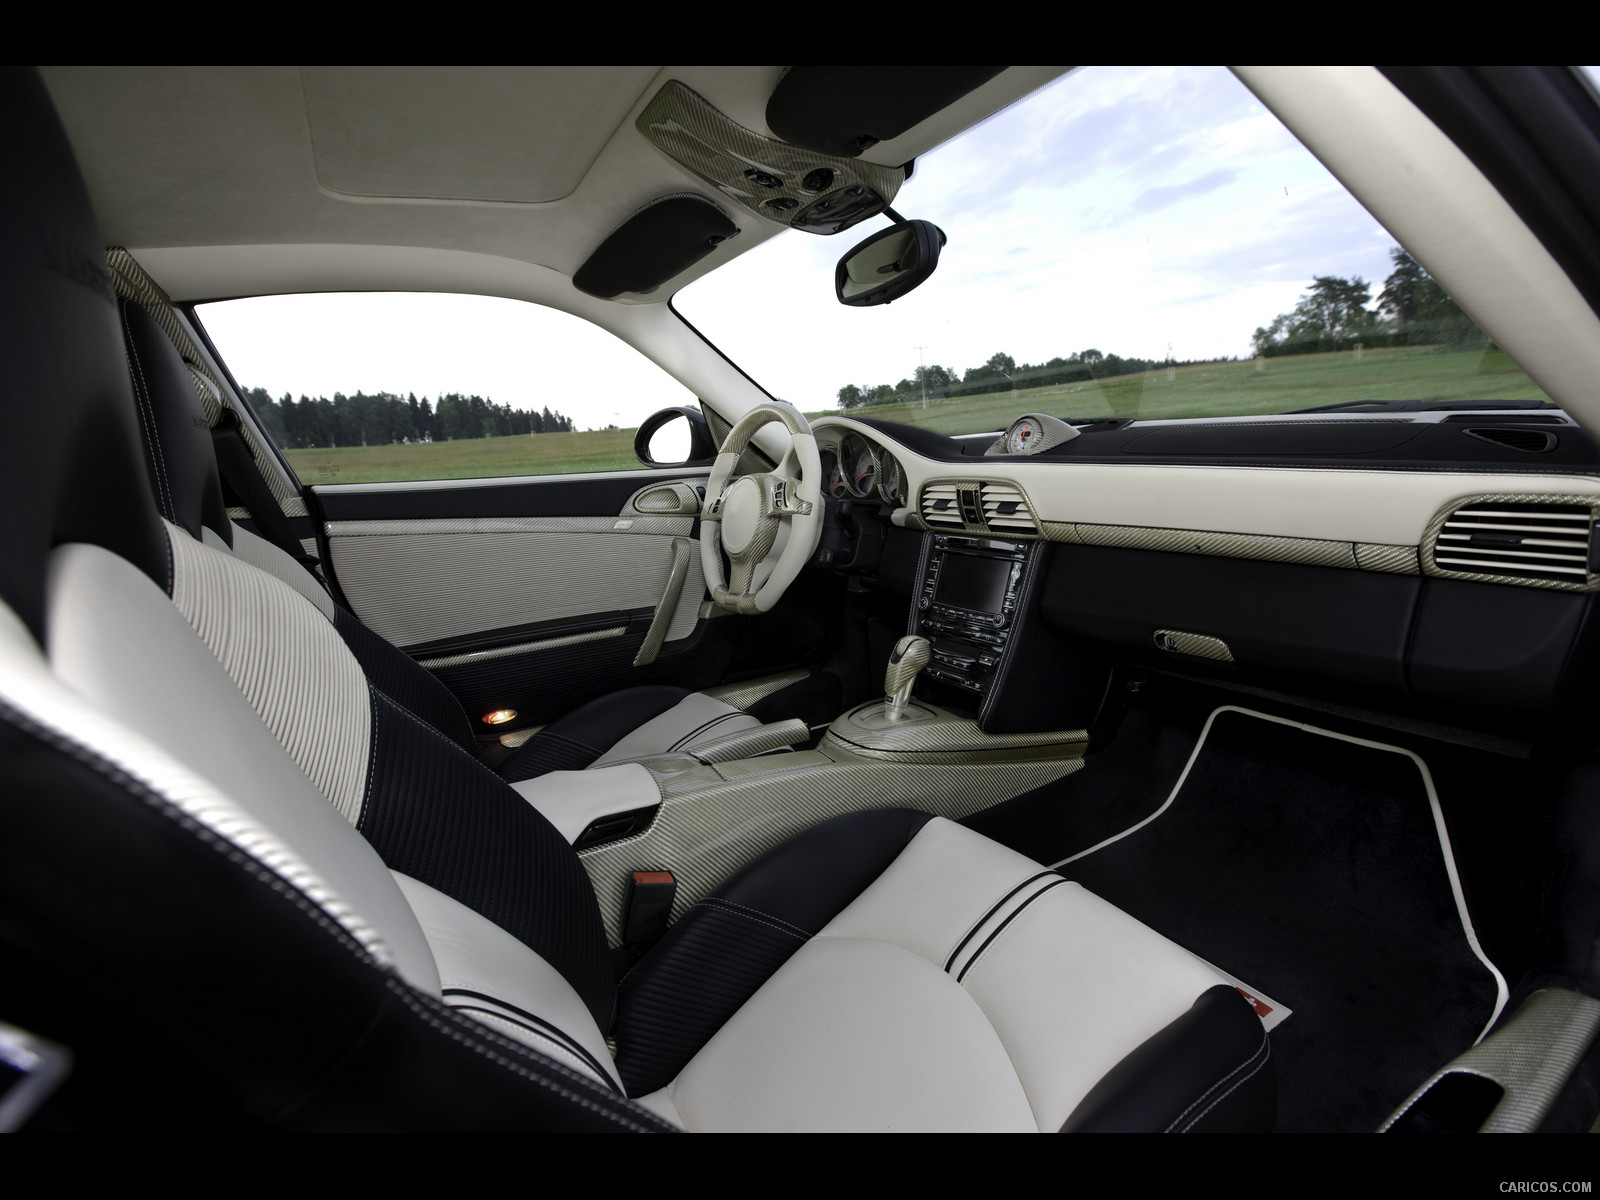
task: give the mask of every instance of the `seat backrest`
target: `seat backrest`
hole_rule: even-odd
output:
[[[371,689],[323,615],[293,589],[164,521],[150,497],[116,303],[83,187],[43,87],[32,71],[0,70],[0,138],[15,175],[0,208],[0,294],[5,297],[0,405],[10,436],[0,441],[0,745],[0,958],[7,964],[2,1018],[71,1047],[78,1065],[62,1101],[72,1120],[170,1128],[174,1119],[295,1127],[659,1128],[662,1124],[606,1087],[457,1012],[440,1000],[438,966],[412,897],[476,910],[559,970],[603,1028],[614,991],[592,892],[570,849],[535,811],[458,748]]]
[[[370,629],[330,596],[323,582],[283,548],[230,520],[224,502],[223,476],[214,446],[211,421],[224,410],[214,399],[209,405],[201,400],[201,389],[213,386],[208,376],[202,380],[173,340],[173,331],[188,341],[177,313],[170,308],[163,292],[125,249],[107,251],[119,300],[119,311],[153,496],[163,516],[210,546],[233,550],[240,559],[269,573],[311,601],[333,625],[374,687],[462,748],[472,750],[475,742],[468,719],[453,695],[423,667]],[[254,489],[265,503],[275,503],[262,483]]]

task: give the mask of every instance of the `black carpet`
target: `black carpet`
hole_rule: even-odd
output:
[[[1279,1129],[1292,1131],[1373,1130],[1429,1073],[1472,1044],[1493,1011],[1495,981],[1465,943],[1422,779],[1412,759],[1233,712],[1219,715],[1173,806],[1143,829],[1060,870],[1169,938],[1290,1007],[1294,1015],[1273,1032],[1280,1082]],[[1148,763],[1152,774],[1168,775],[1172,756],[1163,752]],[[1152,811],[1170,787],[1137,808]],[[1079,827],[1079,846],[1099,840]],[[1091,810],[1092,825],[1102,826],[1105,814]]]

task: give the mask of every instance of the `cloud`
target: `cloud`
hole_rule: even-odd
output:
[[[1236,168],[1221,168],[1207,173],[1185,183],[1151,188],[1143,192],[1128,208],[1128,212],[1134,214],[1148,214],[1170,206],[1188,198],[1203,195],[1231,183],[1239,174]]]

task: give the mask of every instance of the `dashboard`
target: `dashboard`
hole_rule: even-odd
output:
[[[1600,746],[1600,712],[1577,678],[1600,664],[1600,453],[1587,433],[1561,415],[1431,413],[1381,421],[1265,417],[1238,421],[1107,422],[1046,446],[1045,428],[954,439],[925,429],[842,416],[813,422],[841,532],[819,564],[871,574],[912,601],[987,612],[994,607],[944,596],[929,569],[940,552],[1038,548],[1017,562],[1037,562],[1010,622],[1025,643],[1011,657],[1055,671],[1027,693],[1029,708],[1044,708],[1063,689],[1057,677],[1073,656],[1159,666],[1534,739],[1555,715],[1569,737]],[[978,652],[966,676],[977,683],[987,666]],[[988,642],[953,629],[981,651]],[[985,698],[985,719],[1003,715]]]

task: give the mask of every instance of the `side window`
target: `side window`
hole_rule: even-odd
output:
[[[569,314],[516,300],[474,296],[397,293],[349,293],[260,297],[199,305],[198,316],[267,430],[300,477],[308,485],[575,473],[643,469],[633,450],[634,433],[645,417],[666,407],[697,404],[693,394],[649,360],[609,333]]]

